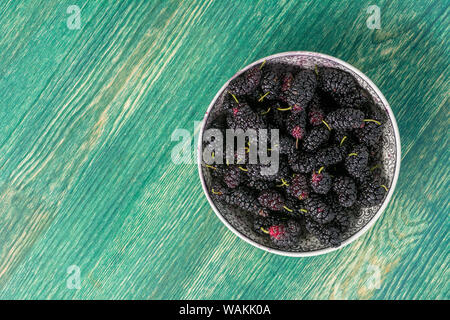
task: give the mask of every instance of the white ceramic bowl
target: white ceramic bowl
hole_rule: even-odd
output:
[[[198,168],[203,189],[212,208],[221,221],[233,232],[242,239],[256,247],[276,254],[295,257],[303,257],[324,254],[339,249],[355,240],[365,233],[376,221],[380,217],[390,200],[395,188],[399,173],[400,167],[401,152],[399,132],[394,115],[386,99],[373,82],[359,70],[345,62],[334,57],[319,53],[302,51],[296,51],[282,53],[263,58],[247,66],[238,72],[219,90],[206,111],[199,136],[198,147]],[[386,121],[384,122],[382,150],[382,161],[384,169],[384,175],[387,181],[388,192],[382,204],[371,208],[364,209],[352,222],[348,232],[344,234],[342,244],[338,247],[324,247],[315,237],[310,237],[299,243],[298,247],[288,250],[284,250],[274,247],[267,238],[257,234],[252,230],[251,223],[247,213],[220,203],[216,203],[211,199],[209,186],[211,177],[202,161],[202,140],[205,127],[215,116],[216,106],[222,103],[225,90],[229,82],[251,67],[265,62],[290,64],[312,69],[316,66],[323,66],[332,67],[344,70],[352,74],[361,86],[369,92],[375,104],[375,108],[379,108],[385,115]]]

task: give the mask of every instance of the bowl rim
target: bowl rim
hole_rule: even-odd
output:
[[[197,160],[198,170],[203,190],[210,205],[217,216],[227,227],[230,230],[241,239],[254,246],[265,251],[279,255],[293,257],[308,257],[326,254],[341,249],[349,244],[353,242],[364,234],[374,225],[386,208],[392,196],[396,186],[400,170],[401,156],[401,148],[399,131],[395,117],[387,100],[379,89],[365,74],[355,67],[340,59],[326,54],[308,51],[289,51],[268,56],[255,61],[236,72],[219,90],[211,102],[204,115],[199,132],[197,148]],[[308,252],[293,252],[285,251],[268,247],[254,241],[234,228],[222,215],[213,202],[209,194],[203,174],[202,167],[202,144],[204,128],[209,115],[217,100],[232,80],[244,72],[248,69],[265,61],[286,56],[297,56],[318,57],[336,62],[346,68],[352,71],[362,78],[377,94],[388,113],[390,121],[392,122],[396,147],[396,162],[394,174],[391,186],[385,199],[378,211],[367,224],[356,233],[344,241],[337,247],[330,247]]]

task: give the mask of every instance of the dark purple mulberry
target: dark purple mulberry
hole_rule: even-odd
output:
[[[228,127],[231,129],[241,129],[245,131],[249,129],[257,129],[264,128],[265,124],[261,116],[253,111],[248,104],[242,103],[238,107],[232,108],[228,115],[227,120]]]
[[[230,190],[224,186],[221,182],[215,181],[214,180],[211,186],[210,194],[213,199],[222,200],[224,200],[227,195],[229,194]]]
[[[355,182],[349,177],[342,176],[340,177],[336,177],[333,182],[333,191],[336,193],[339,204],[344,207],[351,207],[355,202],[357,198],[357,190]]]
[[[261,78],[261,71],[260,66],[254,66],[246,71],[242,74],[230,82],[228,87],[228,91],[236,96],[241,96],[249,94],[253,91],[259,86]]]
[[[248,185],[249,187],[260,191],[268,189],[271,189],[275,187],[275,184],[272,182],[263,180],[253,176],[253,177],[248,180]]]
[[[282,195],[277,192],[269,190],[264,190],[266,191],[261,192],[258,198],[259,203],[264,207],[274,211],[278,211],[282,210],[285,204],[285,201]]]
[[[311,217],[316,221],[322,224],[328,223],[334,218],[335,214],[331,209],[329,205],[324,201],[322,197],[316,194],[311,194],[310,197],[305,200],[305,207],[307,211],[307,215]]]
[[[325,121],[330,127],[332,129],[343,131],[350,130],[363,127],[364,125],[364,113],[360,110],[349,108],[342,108],[344,109],[339,109],[330,113],[326,116]]]
[[[369,155],[367,148],[363,145],[359,145],[351,150],[350,154],[347,155],[345,159],[345,167],[348,173],[353,177],[358,178],[364,176],[367,171],[367,167],[368,163]]]
[[[331,96],[338,104],[344,107],[360,108],[367,102],[367,98],[364,96],[363,91],[357,83],[353,76],[344,71],[332,68],[319,68],[319,72],[318,81],[320,89]]]
[[[358,200],[358,204],[359,204],[363,207],[371,207],[380,204],[383,200],[385,196],[386,192],[385,186],[379,185],[372,181],[371,181],[362,186],[359,195]]]
[[[270,215],[266,217],[262,216],[254,216],[253,225],[253,229],[256,233],[261,235],[265,235],[269,234],[269,229],[271,226],[278,225],[282,223],[281,219],[274,217]]]
[[[280,139],[278,148],[280,156],[281,155],[285,155],[289,157],[290,156],[297,151],[296,150],[295,148],[296,146],[296,140],[288,136],[281,136]]]
[[[249,212],[254,211],[257,205],[257,201],[256,199],[250,191],[250,190],[241,187],[230,191],[229,193],[225,195],[224,199],[226,203],[230,204]]]
[[[303,141],[302,145],[304,150],[309,152],[317,150],[321,145],[328,141],[330,135],[330,131],[324,126],[320,127],[316,127],[310,130],[306,135]]]
[[[351,222],[350,219],[350,212],[348,208],[342,207],[341,206],[337,204],[333,204],[331,209],[335,211],[335,217],[330,224],[331,224],[337,228],[340,232],[342,234],[348,231]]]
[[[312,219],[306,219],[306,228],[309,233],[317,238],[324,246],[328,246],[337,247],[341,244],[341,236],[339,230],[335,226],[329,225],[323,225],[317,222]]]
[[[322,169],[317,172],[313,172],[311,178],[311,187],[315,193],[322,194],[327,194],[330,189],[331,189],[332,183],[332,179],[329,173],[325,171],[321,168]]]
[[[297,173],[307,173],[312,172],[317,165],[317,161],[314,155],[294,153],[288,160],[288,162],[292,170]]]
[[[306,111],[306,108],[312,99],[314,95],[317,84],[316,76],[314,72],[310,70],[300,70],[296,75],[291,82],[289,86],[283,93],[284,93],[283,97],[285,102],[291,107],[293,112],[297,112]]]
[[[241,182],[242,171],[240,170],[238,166],[234,166],[230,165],[225,170],[224,174],[223,179],[226,185],[230,188],[236,188]]]
[[[273,100],[279,97],[280,92],[281,88],[281,77],[279,68],[275,67],[271,65],[265,65],[263,68],[263,75],[261,81],[261,88],[264,98],[264,99]]]
[[[331,147],[325,148],[324,149],[320,149],[316,154],[316,167],[322,167],[322,166],[326,167],[337,164],[343,160],[344,159],[343,150],[342,148],[335,146]]]
[[[300,200],[304,200],[308,198],[309,196],[309,189],[306,177],[305,176],[300,174],[296,174],[290,181],[289,186],[286,188],[286,192],[291,196],[295,198]]]
[[[363,143],[368,146],[372,146],[376,145],[379,141],[381,137],[383,128],[381,124],[374,122],[366,122],[364,126],[364,127],[355,130],[355,134],[358,139],[361,143]]]

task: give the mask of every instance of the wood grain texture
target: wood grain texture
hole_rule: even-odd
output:
[[[0,298],[43,299],[317,299],[449,299],[449,145],[449,6],[447,1],[208,1],[23,1],[7,0],[0,3],[0,170]],[[194,121],[200,121],[209,103],[225,81],[246,64],[270,54],[294,50],[318,51],[338,57],[357,67],[376,83],[390,103],[400,128],[403,154],[399,181],[393,197],[383,216],[363,237],[341,250],[322,256],[300,259],[277,256],[259,250],[238,239],[215,216],[202,192],[195,163],[177,165],[171,161],[171,150],[178,142],[171,141],[171,133],[179,127],[194,133]],[[366,27],[367,7],[376,3],[381,9],[381,30],[371,30]],[[81,268],[82,289],[73,291],[66,287],[67,269],[72,264]],[[68,30],[66,9],[72,3],[81,7],[81,30]],[[380,288],[369,286],[375,267],[380,273]]]

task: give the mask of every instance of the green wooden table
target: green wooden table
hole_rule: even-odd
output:
[[[448,144],[449,110],[450,3],[446,1],[223,1],[68,1],[0,1],[0,202],[0,298],[42,299],[241,299],[417,299],[450,299],[449,272],[449,148]],[[316,51],[336,56],[359,68],[377,84],[390,103],[400,128],[402,145],[402,163],[399,181],[393,197],[383,216],[363,237],[341,250],[322,256],[307,258],[282,257],[259,250],[239,239],[218,220],[203,194],[195,163],[175,164],[171,158],[172,149],[179,143],[170,138],[175,129],[186,129],[193,137],[209,103],[223,83],[242,67],[255,60],[275,53],[296,50]],[[369,29],[372,14],[366,10],[371,4],[380,7],[381,29]],[[78,30],[77,10],[69,5],[77,5],[81,10]],[[81,283],[77,290],[75,277],[79,271]],[[194,152],[194,144],[185,146]]]

